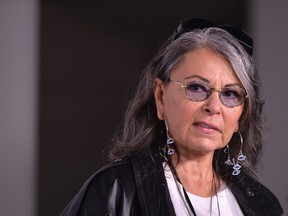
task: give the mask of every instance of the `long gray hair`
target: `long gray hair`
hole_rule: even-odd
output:
[[[258,157],[262,146],[261,134],[263,122],[261,112],[263,103],[260,99],[259,92],[259,78],[252,59],[236,38],[226,31],[215,27],[210,28],[200,29],[185,33],[175,40],[171,37],[163,45],[144,71],[141,76],[134,96],[131,100],[125,114],[123,131],[115,136],[114,144],[109,154],[111,159],[122,157],[133,151],[138,151],[150,145],[161,142],[161,135],[164,126],[164,122],[158,119],[156,109],[153,91],[153,80],[157,77],[167,83],[171,73],[181,62],[187,52],[204,47],[208,47],[225,57],[230,63],[236,75],[241,82],[248,96],[245,102],[243,112],[239,123],[239,129],[244,140],[242,152],[248,157],[242,165],[242,170],[249,174],[253,174]],[[223,149],[215,150],[213,166],[222,179],[228,181],[228,175],[227,166],[222,164],[227,158],[227,154],[223,153]],[[240,139],[233,135],[232,139],[228,143],[231,151],[230,153],[231,157],[237,158],[240,148],[239,143]]]

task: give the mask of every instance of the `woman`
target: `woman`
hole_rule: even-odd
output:
[[[134,96],[126,112],[123,133],[115,139],[114,145],[110,152],[110,156],[114,161],[99,171],[90,178],[61,215],[222,215],[282,215],[283,211],[276,197],[265,187],[254,179],[256,166],[261,148],[262,104],[259,94],[259,79],[252,59],[253,41],[246,33],[232,26],[216,24],[204,19],[194,18],[183,20],[176,31],[161,48],[144,72]]]

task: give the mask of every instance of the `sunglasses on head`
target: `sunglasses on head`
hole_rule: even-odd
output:
[[[253,41],[251,37],[245,32],[240,29],[235,27],[235,26],[223,24],[218,24],[208,20],[201,18],[188,18],[181,21],[177,29],[172,37],[173,40],[175,40],[180,36],[185,33],[188,32],[198,29],[203,29],[213,27],[219,28],[224,30],[228,32],[235,37],[244,48],[251,57],[253,53]]]

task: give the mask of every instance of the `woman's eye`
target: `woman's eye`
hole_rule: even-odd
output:
[[[222,95],[228,98],[232,99],[239,98],[239,93],[236,91],[227,89],[222,91]]]
[[[191,84],[187,86],[187,88],[189,91],[196,92],[207,92],[207,90],[204,85],[193,83],[195,84]]]

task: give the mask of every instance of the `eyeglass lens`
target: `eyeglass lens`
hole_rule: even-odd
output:
[[[186,85],[185,90],[186,96],[190,99],[194,101],[202,101],[208,98],[212,93],[212,91],[216,91],[219,92],[219,96],[221,101],[225,106],[230,107],[234,107],[239,105],[243,103],[245,99],[245,91],[240,87],[236,85],[229,86],[224,88],[219,91],[212,88],[208,85],[204,83],[193,81],[191,82],[190,82]]]

